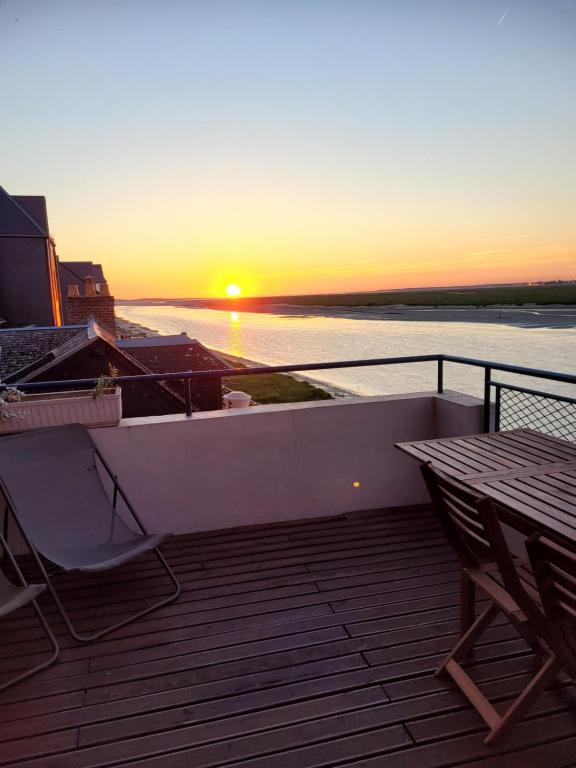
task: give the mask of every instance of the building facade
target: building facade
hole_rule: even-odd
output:
[[[63,322],[57,258],[54,243],[49,232],[45,197],[36,196],[11,196],[0,186],[0,316],[4,323],[12,325],[34,324],[59,326]]]

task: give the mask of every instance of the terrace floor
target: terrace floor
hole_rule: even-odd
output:
[[[81,646],[66,635],[47,599],[44,603],[63,646],[59,663],[31,680],[0,694],[0,764],[29,768],[81,768],[122,765],[144,768],[205,768],[224,765],[236,768],[305,768],[340,765],[356,768],[437,768],[454,765],[481,768],[550,768],[576,765],[576,690],[565,684],[542,696],[535,708],[498,749],[483,746],[484,725],[451,682],[435,680],[433,670],[453,642],[457,627],[458,591],[455,562],[429,510],[397,510],[176,537],[164,548],[184,584],[180,600],[92,645]],[[94,626],[159,594],[162,576],[151,558],[124,567],[116,576],[87,581],[82,591],[75,585],[67,595],[82,626]],[[470,668],[489,694],[504,703],[525,684],[536,661],[508,624],[501,622],[490,629]],[[13,670],[31,662],[43,645],[32,617],[17,615],[3,624],[0,664]]]

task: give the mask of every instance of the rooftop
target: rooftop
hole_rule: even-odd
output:
[[[87,276],[92,277],[96,285],[96,290],[99,291],[100,284],[105,282],[102,266],[89,261],[59,261],[59,274],[61,293],[64,298],[68,296],[68,287],[71,285],[82,285]]]
[[[180,600],[94,644],[80,647],[65,633],[49,602],[44,604],[62,645],[61,662],[29,681],[5,692],[0,699],[0,754],[5,765],[21,768],[82,768],[123,764],[143,768],[230,766],[246,768],[283,768],[342,765],[352,768],[436,768],[451,766],[499,768],[572,766],[576,760],[575,690],[561,686],[544,694],[537,705],[498,748],[484,746],[485,726],[453,684],[434,678],[432,671],[452,644],[457,625],[459,595],[456,561],[428,508],[404,508],[174,537],[165,549],[184,585]],[[519,692],[536,660],[508,623],[500,622],[490,629],[471,666],[472,674],[502,704]],[[104,589],[86,586],[99,609],[91,616],[72,579],[67,597],[76,603],[75,617],[92,626],[159,593],[160,572],[151,560],[123,567],[120,588],[117,573]],[[23,617],[4,636],[0,653],[10,670],[28,663],[41,646]]]
[[[179,334],[128,338],[121,338],[117,340],[117,346],[130,354],[153,371],[158,373],[197,370],[208,370],[216,368],[231,368],[232,366],[213,350],[209,349],[196,339],[191,338],[183,331]]]
[[[87,327],[86,325],[68,326],[28,327],[0,329],[0,381],[11,375],[16,373],[41,360],[51,353],[55,353],[58,348],[75,338],[85,335]]]
[[[198,340],[190,337],[184,332],[178,334],[166,335],[148,336],[119,339],[118,344],[124,348],[141,347],[145,347],[186,346],[190,344],[199,344]]]
[[[48,224],[45,198],[40,196],[31,196],[11,195],[0,186],[0,237],[22,236],[48,238]]]

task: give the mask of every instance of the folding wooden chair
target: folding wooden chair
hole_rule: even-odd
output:
[[[572,679],[576,681],[576,543],[571,546],[557,543],[542,535],[535,535],[529,538],[526,545],[547,623],[546,628],[549,644],[557,663]]]
[[[427,463],[421,469],[444,529],[461,562],[461,637],[436,671],[436,675],[448,673],[491,729],[484,743],[491,744],[522,716],[537,694],[560,670],[556,658],[551,652],[545,617],[542,611],[534,579],[526,564],[513,557],[509,550],[501,527],[497,510],[492,501],[444,474]],[[532,680],[503,716],[499,714],[465,671],[461,663],[472,650],[475,644],[501,611],[506,616],[533,650],[544,659],[544,663]],[[489,598],[489,606],[475,618],[475,595],[477,587]]]

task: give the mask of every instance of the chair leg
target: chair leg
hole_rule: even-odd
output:
[[[537,633],[529,622],[525,620],[517,620],[514,616],[510,616],[509,618],[520,635],[535,654],[542,660],[548,658],[549,652],[544,649]]]
[[[552,654],[514,702],[502,717],[497,725],[491,731],[484,741],[488,745],[493,743],[503,735],[513,724],[519,720],[546,686],[558,673],[560,669],[556,656]]]
[[[474,583],[470,578],[466,572],[462,569],[460,580],[460,632],[463,637],[474,623],[475,619],[476,588]]]
[[[436,671],[436,676],[439,676],[446,671],[447,665],[452,661],[458,661],[466,657],[470,652],[478,639],[490,625],[501,609],[494,603],[490,604],[463,635],[443,661]]]
[[[514,723],[518,721],[544,688],[558,673],[560,667],[554,654],[548,658],[541,668],[503,716],[499,714],[461,666],[459,661],[466,657],[478,639],[490,625],[501,609],[496,603],[491,603],[461,638],[436,670],[436,677],[447,672],[491,729],[485,740],[486,745],[491,744],[502,736]]]
[[[15,684],[21,682],[54,663],[58,657],[59,653],[59,646],[57,641],[45,618],[37,604],[36,600],[32,600],[32,605],[43,628],[52,646],[52,653],[47,659],[34,667],[23,672],[0,685],[0,692]]]
[[[62,617],[68,629],[74,638],[80,642],[89,643],[135,620],[140,618],[157,609],[175,600],[179,595],[181,591],[181,586],[175,575],[164,557],[157,547],[154,551],[161,563],[164,569],[175,586],[175,590],[167,597],[148,607],[102,630],[89,634],[82,634],[77,631],[69,618],[62,602],[59,597],[50,577],[41,559],[33,549],[36,560],[43,573],[47,585]]]

